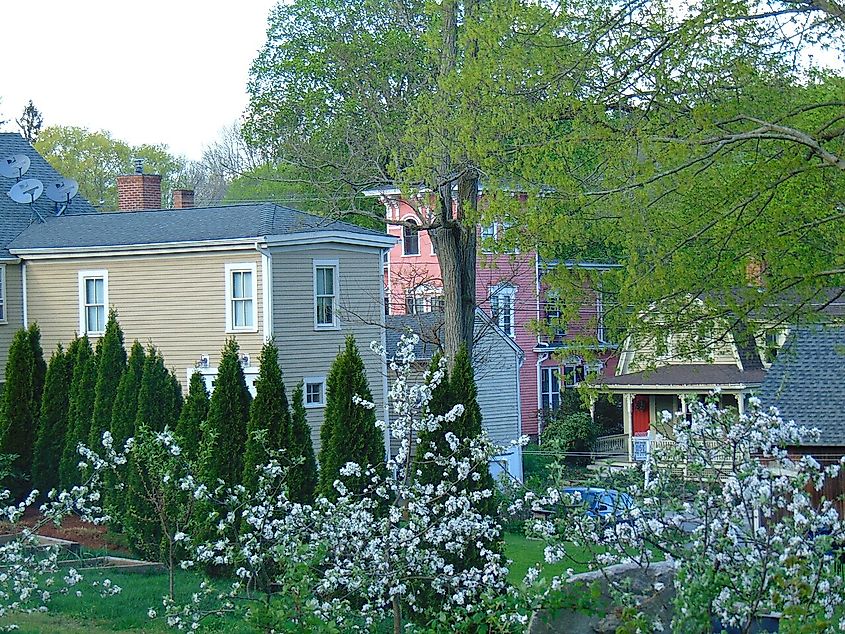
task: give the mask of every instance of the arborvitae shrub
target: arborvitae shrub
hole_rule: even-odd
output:
[[[135,427],[144,424],[153,431],[161,431],[167,426],[174,430],[179,417],[181,405],[181,392],[178,383],[165,366],[163,357],[154,347],[150,347],[146,353],[139,391]]]
[[[289,499],[295,502],[304,503],[310,503],[314,501],[317,482],[317,469],[311,436],[311,430],[308,423],[304,403],[303,387],[301,382],[295,389],[292,395],[292,412],[290,430],[287,448],[291,463],[286,482]]]
[[[364,364],[353,338],[350,334],[346,340],[345,348],[333,363],[327,380],[325,418],[321,432],[319,494],[334,500],[338,495],[332,483],[339,478],[352,491],[361,491],[365,483],[364,473],[367,469],[384,464],[385,454],[384,436],[377,427],[375,411],[354,403],[354,397],[358,396],[367,401],[372,401],[372,395],[368,386]],[[361,466],[362,476],[340,476],[339,471],[347,462],[354,462]]]
[[[124,346],[124,335],[118,323],[116,311],[111,308],[101,344],[97,372],[92,422],[88,439],[89,446],[96,450],[101,448],[102,436],[103,432],[111,430],[113,411],[120,381],[126,369],[127,358]]]
[[[52,356],[47,370],[33,460],[33,485],[43,493],[59,486],[58,466],[61,461],[65,440],[69,401],[70,379],[68,354],[59,343]]]
[[[256,489],[258,478],[257,469],[266,464],[269,458],[268,451],[281,449],[287,441],[290,431],[290,415],[286,391],[281,369],[278,362],[278,350],[273,342],[269,341],[263,346],[260,357],[260,371],[255,383],[256,396],[251,405],[247,434],[242,483],[250,489]]]
[[[126,369],[119,382],[112,411],[111,426],[111,431],[116,448],[121,448],[128,438],[134,436],[138,405],[138,396],[141,384],[145,362],[145,353],[142,345],[136,339],[131,348]]]
[[[185,452],[188,458],[192,460],[196,459],[202,436],[202,427],[207,419],[210,401],[204,378],[200,372],[194,372],[190,377],[188,395],[181,412],[176,431],[179,438],[180,445]]]
[[[60,481],[62,488],[69,488],[80,483],[80,474],[77,466],[81,458],[77,451],[77,446],[80,442],[87,443],[93,409],[96,377],[97,359],[87,337],[83,336],[75,343],[76,351],[73,366],[73,374],[70,389],[67,431],[60,466]]]

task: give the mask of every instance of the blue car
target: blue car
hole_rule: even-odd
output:
[[[586,487],[566,487],[561,490],[562,494],[573,496],[580,493],[581,504],[586,514],[599,520],[608,523],[627,520],[630,510],[634,508],[634,499],[626,493],[610,489]]]

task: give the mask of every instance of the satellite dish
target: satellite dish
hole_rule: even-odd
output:
[[[0,175],[10,178],[20,179],[24,173],[26,173],[30,166],[30,161],[29,157],[23,154],[16,154],[0,160]]]
[[[40,197],[43,192],[44,187],[40,180],[33,178],[22,180],[13,185],[8,193],[9,197],[16,202],[24,204],[31,204]]]
[[[45,187],[44,191],[49,199],[55,202],[68,204],[73,197],[78,193],[79,185],[75,180],[67,178],[63,178]]]

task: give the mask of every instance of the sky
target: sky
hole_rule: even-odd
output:
[[[30,98],[43,115],[45,125],[70,125],[111,132],[114,137],[132,144],[166,144],[174,154],[198,161],[205,146],[215,141],[221,129],[239,119],[247,104],[246,86],[250,64],[265,41],[268,14],[277,0],[240,0],[236,3],[204,0],[142,0],[132,3],[119,0],[3,0],[2,19],[4,24],[0,60],[0,119],[9,120],[3,130],[18,131],[14,122]]]

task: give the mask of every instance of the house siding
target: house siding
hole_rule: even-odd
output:
[[[16,332],[23,326],[23,301],[22,268],[20,264],[11,264],[5,264],[5,277],[6,287],[5,291],[6,311],[6,321],[0,325],[0,382],[4,381],[9,348]],[[50,355],[50,349],[45,346],[46,355]]]
[[[347,334],[354,335],[364,363],[378,418],[385,419],[383,361],[370,350],[370,342],[382,342],[384,323],[382,296],[382,258],[380,249],[372,248],[311,247],[274,247],[270,249],[272,259],[273,331],[286,384],[290,392],[304,377],[327,376],[332,362],[344,346]],[[314,281],[313,264],[315,260],[337,260],[339,278],[338,313],[340,330],[314,330]],[[319,451],[319,431],[325,412],[324,408],[307,409],[315,451]]]
[[[723,341],[711,346],[707,354],[700,353],[690,354],[666,354],[660,355],[656,352],[658,347],[655,339],[642,337],[635,341],[626,341],[626,349],[623,354],[629,355],[629,360],[622,373],[631,373],[659,366],[681,364],[700,364],[704,363],[727,364],[735,364],[737,360],[733,350],[733,340],[729,337]],[[683,335],[669,334],[668,350],[679,350],[684,340]],[[695,346],[690,346],[687,342],[687,348],[695,348]]]
[[[108,270],[108,304],[118,311],[118,317],[128,348],[133,340],[156,346],[185,389],[187,389],[187,368],[192,368],[203,353],[209,356],[211,367],[219,364],[221,350],[228,337],[235,336],[243,352],[257,362],[263,340],[262,271],[259,252],[253,250],[234,250],[229,252],[175,255],[115,256],[30,261],[27,265],[28,320],[40,324],[44,351],[52,350],[59,341],[66,345],[79,329],[78,272],[84,270]],[[257,332],[226,334],[226,280],[225,265],[229,263],[255,263],[257,275]]]

